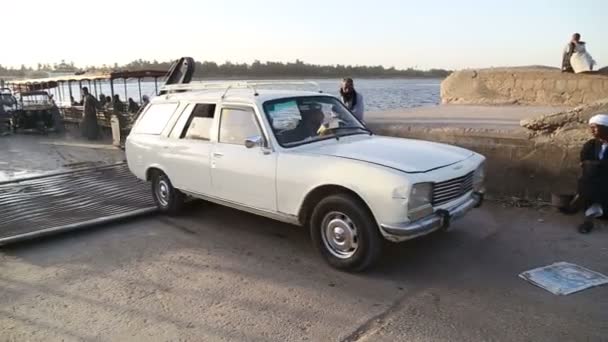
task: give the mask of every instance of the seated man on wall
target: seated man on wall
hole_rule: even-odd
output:
[[[594,228],[593,219],[597,217],[604,216],[604,212],[608,214],[608,114],[599,114],[592,117],[589,122],[591,132],[594,138],[585,143],[580,154],[581,160],[582,174],[578,184],[578,202],[583,205],[585,210],[585,220],[579,227],[579,233],[588,233]]]
[[[562,60],[562,72],[573,72],[575,73],[592,72],[595,62],[587,50],[585,42],[581,41],[581,35],[578,33],[574,33],[570,42],[564,49]]]

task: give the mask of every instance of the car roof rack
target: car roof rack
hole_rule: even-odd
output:
[[[267,81],[246,81],[224,82],[203,82],[180,84],[166,85],[161,88],[161,92],[170,93],[174,93],[194,91],[213,90],[219,90],[223,89],[222,99],[225,97],[229,90],[234,89],[252,89],[254,96],[258,96],[257,88],[261,86],[292,85],[303,85],[315,87],[317,92],[322,93],[322,91],[318,83],[313,81],[280,81],[271,80]]]

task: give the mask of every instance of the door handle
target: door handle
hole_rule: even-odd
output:
[[[215,157],[219,157],[217,158],[224,156],[224,154],[220,152],[214,152],[213,155]]]

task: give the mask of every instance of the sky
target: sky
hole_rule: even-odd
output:
[[[100,0],[95,2],[70,0],[2,0],[0,14],[4,35],[0,49],[0,65],[14,66],[73,61],[78,65],[124,64],[139,58],[163,61],[186,56],[217,62],[292,61],[299,59],[307,63],[322,64],[381,65],[386,67],[427,69],[434,68],[456,69],[501,66],[538,65],[560,66],[563,49],[573,32],[580,32],[587,43],[587,47],[600,66],[608,65],[608,21],[604,20],[608,12],[608,0],[515,0],[509,1],[487,0],[400,0],[347,1],[339,0],[208,0]]]

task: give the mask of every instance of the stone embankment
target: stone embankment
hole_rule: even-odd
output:
[[[460,104],[493,105],[518,104],[528,105],[573,106],[590,103],[608,97],[608,76],[603,74],[578,74],[562,73],[559,69],[544,67],[521,67],[517,68],[499,68],[456,71],[441,83],[441,96],[443,104]]]
[[[486,105],[488,113],[495,113],[499,105],[520,104],[522,111],[529,111],[532,106],[558,106],[571,108],[552,111],[542,115],[521,120],[519,128],[503,126],[476,128],[453,127],[447,124],[442,127],[413,125],[404,120],[400,123],[370,123],[373,129],[380,134],[428,140],[458,145],[479,152],[487,157],[488,190],[491,195],[523,198],[534,200],[538,199],[549,200],[551,193],[571,193],[576,191],[576,181],[580,172],[579,155],[582,144],[590,138],[587,125],[588,119],[598,113],[608,113],[608,75],[583,75],[565,74],[552,68],[537,67],[533,68],[509,68],[457,71],[443,82],[441,91],[443,104],[463,104]],[[477,116],[484,111],[477,107]]]

